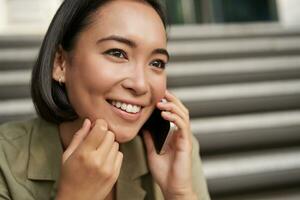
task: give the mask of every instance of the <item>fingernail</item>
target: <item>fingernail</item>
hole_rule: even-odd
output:
[[[167,103],[167,100],[164,98],[159,101],[162,103]]]
[[[85,120],[84,118],[83,127],[86,127],[88,124],[89,120],[86,118]]]
[[[87,119],[84,119],[82,126],[84,126],[82,127],[86,126],[87,122]]]
[[[162,113],[169,114],[171,114],[171,112],[167,111],[162,111]]]

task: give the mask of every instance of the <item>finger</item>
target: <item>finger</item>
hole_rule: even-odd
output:
[[[167,111],[171,112],[178,115],[179,116],[187,123],[189,122],[189,116],[181,109],[175,104],[172,102],[162,103],[164,102],[159,102],[157,105],[157,106],[160,110]]]
[[[85,141],[83,142],[83,146],[85,146],[85,148],[88,148],[92,150],[96,150],[101,143],[105,135],[108,130],[108,125],[106,121],[102,119],[98,119],[94,122],[94,127],[91,129],[90,133],[87,137]]]
[[[115,141],[115,134],[113,132],[109,131],[108,130],[105,134],[104,138],[101,144],[98,146],[97,151],[100,158],[102,158],[107,157],[107,156],[112,149],[113,145]]]
[[[114,142],[111,149],[108,153],[105,163],[106,165],[110,167],[113,166],[114,166],[114,165],[116,161],[119,150],[119,143],[115,142]]]
[[[156,152],[154,144],[153,139],[149,131],[148,130],[144,130],[143,132],[143,136],[146,147],[146,148],[148,155],[154,155],[158,153]]]
[[[188,115],[189,115],[189,112],[185,105],[173,94],[169,91],[167,89],[165,95],[165,96],[168,101],[173,102],[177,105]]]
[[[83,124],[81,128],[74,134],[71,142],[65,151],[63,157],[63,162],[68,159],[70,155],[74,152],[86,137],[88,134],[90,130],[91,125],[91,121],[89,119],[85,119]]]
[[[121,169],[123,158],[123,153],[119,151],[118,150],[117,156],[114,167],[115,167],[115,179],[116,181],[119,176]]]
[[[120,174],[123,158],[123,154],[119,151],[117,151],[116,157],[112,164],[110,165],[107,163],[105,163],[105,166],[101,166],[107,169],[106,170],[109,174],[104,185],[102,186],[106,188],[107,187],[110,192],[112,188],[115,184]]]
[[[177,131],[181,134],[182,138],[187,139],[190,141],[191,141],[191,135],[189,127],[183,120],[183,119],[178,116],[178,115],[171,113],[167,111],[163,111],[161,114],[162,117],[166,120],[173,122],[173,123],[179,128],[177,129],[182,131]]]

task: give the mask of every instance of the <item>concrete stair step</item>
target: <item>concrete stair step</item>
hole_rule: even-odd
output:
[[[16,85],[0,86],[0,91],[1,91],[0,95],[0,99],[3,100],[17,99],[30,98],[30,92],[29,83],[25,84],[27,85],[22,84],[20,85]]]
[[[16,48],[35,47],[39,47],[41,44],[43,37],[43,35],[35,34],[22,34],[17,35],[13,33],[11,34],[0,34],[0,47],[1,49],[6,48]]]
[[[26,119],[31,117],[35,116],[35,113],[33,104],[31,100],[32,99],[13,99],[11,100],[1,100],[0,103],[0,123],[1,123],[12,120]]]
[[[271,189],[266,191],[262,191],[254,192],[247,194],[240,194],[227,197],[213,197],[214,200],[299,200],[300,198],[300,193],[299,186],[292,186],[294,187],[289,186],[289,188],[281,188]]]
[[[219,115],[227,115],[252,112],[259,112],[300,108],[300,80],[277,81],[272,81],[252,83],[227,84],[214,86],[192,87],[187,87],[172,89],[171,91],[177,95],[189,109],[191,117],[197,117],[206,116],[204,117]]]
[[[29,87],[31,74],[31,70],[27,69],[23,70],[15,70],[1,71],[0,74],[0,91],[1,91],[0,95],[0,99],[3,100],[26,98],[30,98],[30,89]]]
[[[300,144],[300,110],[294,110],[290,111],[287,111],[264,113],[246,114],[230,116],[197,119],[197,118],[191,120],[192,132],[197,138],[200,144],[202,152],[209,153],[226,151],[230,151],[253,148],[260,148],[268,146],[290,145],[296,143]]]
[[[14,99],[12,100],[4,101],[0,101],[0,115],[6,115],[23,114],[30,114],[34,113],[34,108],[31,99],[20,99],[18,100]]]
[[[279,56],[277,57],[254,58],[219,60],[204,61],[171,63],[167,66],[168,80],[168,86],[171,87],[194,86],[199,85],[220,84],[238,82],[250,82],[268,80],[274,80],[291,79],[300,78],[300,56]]]
[[[169,37],[171,41],[204,40],[215,40],[222,39],[239,38],[270,37],[276,37],[280,36],[283,37],[287,37],[300,36],[300,27],[285,27],[277,23],[250,23],[248,24],[225,24],[227,25],[222,24],[204,25],[199,26],[197,25],[175,25],[171,26],[168,32],[169,33]]]
[[[210,188],[210,192],[215,195],[241,191],[250,191],[255,189],[272,188],[276,188],[276,186],[281,186],[294,184],[299,186],[300,182],[300,146],[293,147],[272,149],[258,150],[254,151],[233,153],[231,154],[218,155],[207,157],[203,157],[203,164],[205,176],[207,177],[208,183],[208,187]]]
[[[39,49],[37,48],[6,48],[4,49],[0,49],[0,71],[14,70],[23,69],[27,69],[32,68],[33,65],[38,54]]]
[[[290,37],[285,38],[281,37],[275,37],[273,38],[252,38],[230,39],[223,40],[201,41],[170,42],[168,46],[171,56],[173,62],[186,61],[196,60],[223,59],[246,57],[261,57],[283,55],[300,55],[300,37]]]

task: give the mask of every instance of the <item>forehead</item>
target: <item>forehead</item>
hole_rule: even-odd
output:
[[[87,30],[92,35],[96,37],[98,36],[106,37],[110,35],[118,35],[132,39],[137,42],[141,42],[147,44],[157,45],[161,47],[165,47],[167,39],[165,29],[162,21],[156,10],[146,3],[141,0],[114,0],[110,1],[100,8],[91,16],[91,24]]]

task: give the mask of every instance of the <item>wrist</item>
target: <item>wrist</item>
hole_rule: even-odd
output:
[[[188,194],[190,195],[178,196],[173,196],[165,199],[170,200],[197,200],[197,196],[194,194]]]
[[[73,194],[72,190],[68,186],[61,184],[60,183],[57,191],[55,200],[72,200],[70,199],[74,200],[73,199],[75,200],[75,198],[73,198],[72,194]]]
[[[170,194],[164,195],[166,200],[197,200],[197,196],[195,192],[191,191],[189,192],[188,192],[180,194]]]

